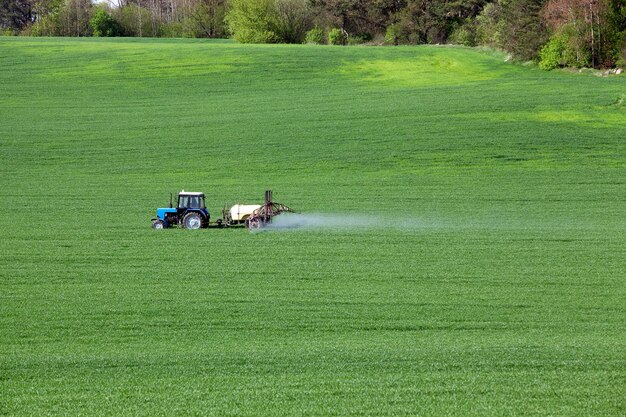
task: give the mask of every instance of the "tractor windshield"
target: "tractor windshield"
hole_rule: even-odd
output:
[[[193,208],[205,208],[204,200],[204,196],[192,196],[194,197],[190,197],[190,202],[188,207]]]
[[[205,208],[204,196],[184,195],[179,195],[179,201],[178,208]]]

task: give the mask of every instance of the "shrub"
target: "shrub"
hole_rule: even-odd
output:
[[[427,42],[426,35],[420,28],[420,26],[416,20],[414,15],[409,11],[404,10],[398,14],[398,21],[389,27],[387,27],[386,39],[389,44],[399,45],[400,44],[418,44]]]
[[[347,37],[347,44],[350,45],[362,45],[371,40],[371,36],[368,34],[363,34],[361,35],[352,35]]]
[[[585,28],[574,24],[565,24],[557,30],[557,32],[551,37],[549,41],[541,50],[539,55],[540,59],[540,68],[548,70],[563,66],[576,67],[583,67],[591,65],[591,53],[587,46],[583,35]]]
[[[184,32],[185,32],[183,23],[179,22],[172,22],[168,23],[165,23],[160,26],[159,31],[159,36],[166,38],[180,38],[184,37]]]
[[[178,37],[187,38],[199,38],[207,36],[202,24],[201,25],[197,19],[190,17],[185,17],[180,20],[179,25],[180,29],[180,33]]]
[[[560,67],[562,64],[562,55],[564,48],[563,44],[560,37],[554,37],[540,50],[540,58],[539,67],[544,70],[548,71]]]
[[[504,43],[503,41],[504,21],[502,17],[502,7],[499,2],[497,3],[488,3],[476,18],[476,43],[482,45],[493,47],[502,47]]]
[[[276,12],[275,27],[275,31],[280,42],[289,43],[300,43],[304,42],[308,30],[313,26],[312,21],[312,15],[307,0],[275,0],[274,7]]]
[[[341,29],[337,28],[333,28],[328,34],[328,43],[331,45],[345,45],[347,41],[347,35],[345,31]]]
[[[477,46],[476,25],[474,19],[468,19],[464,24],[456,28],[452,33],[449,40],[453,43],[462,45],[467,46]]]
[[[619,55],[616,61],[616,66],[623,68],[625,68],[626,66],[626,48],[625,46],[622,50],[620,57]]]
[[[0,29],[0,36],[15,36],[16,34],[14,30],[10,28],[3,28],[5,29]]]
[[[325,42],[325,35],[324,30],[318,27],[315,27],[307,32],[305,38],[305,43],[310,44],[324,44]]]
[[[555,35],[556,36],[560,37],[563,44],[562,59],[564,65],[572,67],[585,67],[591,65],[591,51],[586,40],[587,27],[579,23],[572,23],[570,24],[565,24],[558,29]]]
[[[390,25],[386,28],[385,38],[384,41],[386,44],[393,45],[398,45],[399,43],[399,35],[400,29],[399,24],[395,23]]]
[[[58,36],[60,33],[59,23],[58,21],[58,17],[55,13],[55,15],[49,15],[43,16],[38,18],[36,23],[35,23],[29,28],[29,32],[27,33],[22,32],[23,35],[28,36]]]
[[[238,42],[245,43],[274,43],[280,41],[276,32],[277,22],[277,11],[275,7],[275,3],[271,0],[232,0],[230,9],[225,17],[228,28]]]
[[[98,7],[89,22],[93,32],[93,36],[98,37],[111,37],[120,36],[123,34],[122,27],[118,21],[107,11],[100,7]]]

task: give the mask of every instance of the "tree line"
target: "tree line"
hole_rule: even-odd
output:
[[[0,30],[6,35],[10,34],[32,36],[117,36],[140,37],[180,37],[217,38],[229,36],[224,20],[227,6],[227,0],[112,0],[97,2],[90,0],[0,0]]]
[[[369,43],[394,45],[451,43],[472,46],[482,45],[502,49],[523,60],[537,60],[542,68],[550,69],[562,66],[603,68],[626,64],[626,0],[227,0],[111,0],[95,3],[91,0],[0,0],[0,30],[4,34],[17,34],[31,36],[105,36],[234,38],[243,43],[327,43],[339,45]]]

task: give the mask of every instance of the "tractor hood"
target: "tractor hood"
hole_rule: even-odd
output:
[[[178,209],[174,208],[157,208],[157,217],[162,220],[165,220],[165,214],[168,213],[176,213]]]

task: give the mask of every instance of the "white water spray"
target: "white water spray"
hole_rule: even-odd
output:
[[[388,217],[359,214],[317,213],[285,213],[275,217],[270,224],[264,226],[262,230],[274,231],[301,230],[347,231],[353,231],[379,229],[395,229],[410,230],[439,228],[443,226],[441,222],[437,221],[430,221],[415,219],[407,219],[399,221],[390,221]]]

